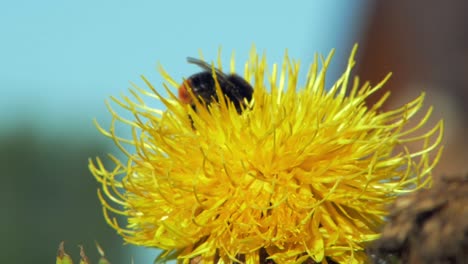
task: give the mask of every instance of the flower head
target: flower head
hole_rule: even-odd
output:
[[[408,192],[430,185],[431,171],[441,153],[442,121],[429,131],[421,131],[431,112],[431,108],[418,122],[410,122],[422,106],[424,94],[396,110],[382,112],[381,107],[388,95],[372,106],[367,106],[365,99],[383,86],[388,77],[374,87],[369,84],[360,85],[357,78],[350,80],[356,48],[352,52],[345,72],[329,90],[325,86],[325,76],[332,54],[325,59],[315,59],[308,72],[306,84],[298,85],[299,64],[285,57],[281,70],[275,65],[268,71],[265,58],[253,52],[245,66],[244,78],[252,84],[254,91],[253,98],[240,114],[231,102],[220,95],[217,103],[203,105],[203,101],[193,100],[198,106],[194,108],[179,101],[172,90],[166,87],[168,98],[164,97],[146,80],[149,91],[136,86],[131,92],[135,99],[114,100],[135,116],[132,120],[125,119],[110,108],[114,121],[109,131],[99,128],[103,133],[113,139],[126,156],[123,162],[111,155],[115,168],[107,170],[99,158],[90,164],[90,170],[102,184],[100,195],[107,221],[130,243],[163,249],[162,257],[176,257],[184,264],[195,257],[208,264],[220,259],[227,263],[241,260],[246,263],[258,263],[262,250],[276,263],[301,263],[308,259],[320,262],[328,259],[336,262],[357,263],[365,262],[364,245],[378,237],[378,229],[387,213],[386,207],[402,192]],[[133,138],[125,139],[115,135],[114,122],[122,122],[132,128]],[[165,111],[149,107],[142,96],[159,100],[167,107]],[[122,227],[109,212],[121,214],[128,218],[128,226]],[[181,86],[162,70],[163,77],[175,88]],[[413,142],[421,142],[419,150],[413,152],[406,146]],[[135,149],[131,152],[124,144],[128,144]],[[222,92],[217,83],[217,94]]]

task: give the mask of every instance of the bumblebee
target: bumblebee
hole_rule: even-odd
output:
[[[192,75],[185,80],[178,90],[179,100],[184,103],[190,104],[194,110],[196,110],[195,103],[193,102],[188,89],[190,89],[195,96],[202,103],[208,105],[214,102],[218,102],[218,97],[216,93],[216,88],[215,79],[213,78],[211,65],[201,60],[190,57],[187,58],[188,63],[194,64],[203,69],[203,71]],[[230,101],[233,103],[239,115],[246,106],[246,99],[248,103],[252,99],[253,89],[251,85],[244,79],[238,75],[234,74],[226,74],[215,68],[215,74],[223,95]]]

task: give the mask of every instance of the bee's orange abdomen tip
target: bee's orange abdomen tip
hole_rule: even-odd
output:
[[[191,97],[187,89],[187,84],[185,82],[179,87],[178,91],[178,95],[179,99],[182,103],[186,103],[187,104],[191,103]]]

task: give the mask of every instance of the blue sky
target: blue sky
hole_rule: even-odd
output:
[[[360,27],[366,14],[366,1],[307,0],[291,1],[285,6],[284,1],[200,1],[89,1],[58,1],[3,1],[0,5],[0,125],[0,132],[5,128],[14,129],[17,123],[32,122],[40,128],[43,134],[52,135],[74,131],[79,135],[98,135],[92,123],[93,117],[104,123],[110,118],[103,102],[110,96],[126,93],[130,81],[143,85],[139,75],[145,75],[157,88],[163,81],[156,69],[159,62],[176,79],[189,76],[199,70],[185,62],[186,56],[197,56],[199,49],[203,51],[205,58],[214,59],[220,46],[223,50],[223,58],[226,63],[234,49],[236,53],[237,67],[241,66],[253,44],[261,51],[265,51],[269,62],[281,62],[286,48],[291,58],[300,59],[304,67],[309,64],[315,52],[326,54],[333,48],[337,48],[334,63],[338,71],[342,69],[353,44],[359,41]]]
[[[230,57],[231,51],[236,50],[239,68],[254,43],[259,50],[267,52],[269,62],[280,62],[285,49],[289,51],[290,57],[300,59],[305,66],[315,52],[328,53],[331,48],[337,48],[336,64],[343,63],[353,43],[359,41],[359,32],[357,28],[365,14],[364,2],[358,1],[351,3],[340,1],[297,1],[284,5],[282,1],[151,1],[4,1],[0,5],[0,109],[0,118],[3,124],[21,120],[34,122],[48,133],[75,128],[94,130],[89,120],[93,118],[104,119],[108,117],[103,101],[111,95],[117,95],[127,90],[130,81],[141,84],[140,75],[144,75],[157,86],[163,81],[155,69],[159,61],[176,79],[187,76],[199,70],[185,62],[185,56],[197,56],[201,49],[207,59],[215,58],[218,48],[222,46],[225,62]]]

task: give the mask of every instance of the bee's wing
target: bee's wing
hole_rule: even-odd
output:
[[[187,57],[187,62],[198,66],[204,70],[210,72],[212,72],[212,66],[206,62],[202,60],[191,57]],[[218,79],[222,79],[223,81],[227,81],[227,76],[221,71],[215,67],[214,69],[217,77]]]

